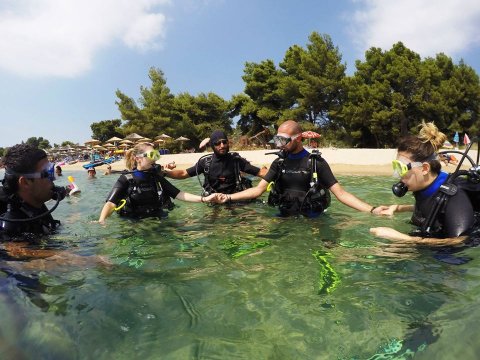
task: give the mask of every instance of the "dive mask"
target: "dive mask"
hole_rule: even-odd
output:
[[[394,172],[394,176],[402,177],[406,175],[408,171],[412,169],[413,168],[422,166],[424,164],[421,162],[411,162],[407,164],[406,164],[399,160],[393,160],[392,163],[393,170]]]
[[[11,175],[20,177],[21,176],[31,179],[42,179],[47,178],[53,182],[55,179],[53,168],[50,163],[45,167],[45,168],[38,172],[30,173],[18,173],[10,169],[6,169],[6,175]]]
[[[274,135],[273,137],[273,141],[276,147],[281,147],[285,146],[293,140],[294,140],[300,136],[301,136],[301,133],[288,137],[280,135]]]
[[[151,151],[143,153],[141,156],[144,157],[146,157],[153,161],[156,161],[160,159],[160,154],[158,150],[151,150]]]

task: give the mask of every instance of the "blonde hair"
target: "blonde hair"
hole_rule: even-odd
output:
[[[418,137],[422,143],[430,143],[434,151],[433,152],[438,151],[443,145],[447,139],[446,135],[438,130],[440,129],[435,126],[433,122],[425,123],[425,121],[422,121]]]
[[[441,164],[436,158],[435,154],[439,148],[441,148],[447,138],[446,135],[439,131],[433,122],[425,123],[423,120],[420,126],[419,136],[409,135],[399,140],[397,150],[400,152],[406,152],[412,155],[412,161],[427,162],[430,164],[432,172],[438,174],[441,169]]]
[[[138,143],[140,144],[136,144],[133,148],[128,150],[125,155],[125,160],[126,166],[128,170],[132,170],[137,167],[136,166],[136,156],[137,156],[144,153],[146,149],[152,147],[150,144],[144,143]]]

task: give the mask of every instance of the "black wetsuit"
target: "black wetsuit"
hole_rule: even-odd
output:
[[[432,227],[431,235],[437,237],[457,237],[462,235],[466,235],[478,225],[475,219],[475,212],[480,211],[480,185],[471,183],[462,178],[457,178],[453,182],[457,187],[457,191],[455,195],[449,196],[445,206],[438,213]],[[435,204],[435,198],[438,193],[440,186],[446,182],[448,174],[441,172],[434,182],[425,189],[414,193],[415,200],[416,200],[414,212],[412,218],[412,223],[418,226],[422,226],[431,212]]]
[[[0,220],[0,239],[4,241],[15,240],[32,240],[38,236],[31,237],[30,235],[45,235],[52,234],[60,224],[60,221],[54,220],[51,214],[49,214],[32,221],[18,222],[13,222]],[[16,196],[8,197],[5,193],[3,187],[0,187],[0,209],[1,213],[0,217],[11,219],[24,219],[33,218],[48,212],[48,208],[44,205],[40,208],[35,208],[24,202]]]
[[[175,198],[178,194],[181,191],[173,185],[161,175],[159,169],[156,167],[149,171],[133,171],[132,173],[122,174],[114,185],[106,201],[110,201],[118,206],[123,199],[126,200],[125,205],[120,209],[119,214],[123,216],[127,216],[137,218],[149,217],[151,216],[162,217],[166,214],[162,209],[167,208],[171,209],[173,205],[170,198]]]
[[[205,177],[205,180],[203,186],[206,192],[211,193],[215,192],[227,194],[230,194],[244,190],[246,188],[251,187],[251,184],[244,185],[238,183],[238,174],[235,168],[237,163],[240,171],[256,176],[259,173],[260,169],[252,165],[245,159],[241,157],[236,153],[228,153],[223,156],[219,156],[214,153],[213,155],[205,157],[199,160],[197,164],[191,167],[186,170],[190,177],[197,176],[197,174],[208,173]],[[246,178],[241,181],[245,182]]]
[[[270,205],[278,205],[282,215],[286,216],[302,214],[311,217],[317,216],[325,210],[329,205],[330,201],[329,188],[338,182],[332,172],[327,162],[319,156],[312,155],[305,149],[296,154],[289,154],[286,159],[276,159],[272,164],[268,172],[264,178],[267,182],[275,182],[274,188],[270,194],[269,201]],[[313,161],[316,161],[317,184],[317,188],[313,189],[311,185],[312,179],[312,171],[311,166]],[[271,200],[272,195],[278,196],[278,200]]]

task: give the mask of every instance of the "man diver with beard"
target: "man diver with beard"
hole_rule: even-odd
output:
[[[221,201],[226,202],[257,198],[269,188],[271,189],[268,201],[270,205],[278,206],[282,216],[288,216],[301,214],[310,217],[315,217],[323,213],[330,204],[330,190],[339,201],[348,206],[357,210],[377,214],[389,207],[381,206],[376,207],[369,205],[343,189],[334,176],[327,162],[317,153],[310,154],[302,145],[302,130],[299,124],[291,119],[281,124],[274,138],[275,145],[280,149],[279,156],[272,164],[268,172],[257,186],[231,195],[223,195]]]
[[[183,179],[204,173],[204,178],[203,189],[204,195],[215,193],[219,193],[232,194],[252,187],[251,181],[241,176],[241,171],[252,175],[262,177],[267,173],[266,167],[261,169],[252,165],[237,153],[229,151],[229,142],[227,136],[224,131],[216,130],[211,134],[209,143],[212,148],[213,153],[200,158],[198,162],[193,166],[185,170],[176,170],[166,171],[165,176],[176,179]]]

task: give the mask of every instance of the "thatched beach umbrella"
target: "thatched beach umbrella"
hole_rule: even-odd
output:
[[[107,140],[107,142],[117,142],[122,140],[121,138],[117,137],[115,137],[115,136]]]
[[[144,138],[144,137],[136,133],[133,133],[128,135],[124,138],[126,139],[134,141]]]
[[[158,136],[157,135],[156,139],[162,139],[166,140],[167,139],[171,139],[171,136],[170,136],[166,134],[162,134]]]
[[[89,144],[91,148],[94,145],[100,144],[101,142],[100,140],[94,139],[90,139],[84,142],[84,143],[87,147]]]
[[[185,137],[181,136],[178,138],[174,140],[176,141],[180,141],[181,143],[181,150],[183,150],[183,144],[186,140],[187,141],[191,140]]]

